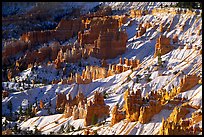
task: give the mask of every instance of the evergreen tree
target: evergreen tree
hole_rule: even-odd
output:
[[[65,132],[68,133],[70,132],[70,125],[68,120],[67,124],[67,128],[66,126]]]
[[[162,62],[161,53],[159,52],[157,56],[158,56],[158,62],[159,66],[162,66]]]
[[[94,130],[94,135],[98,135],[97,130]]]
[[[48,106],[47,112],[50,116],[51,114],[51,112],[49,107]]]
[[[72,124],[71,126],[71,130],[74,131],[75,128]]]
[[[18,128],[17,123],[15,124],[13,129],[15,133],[17,132]]]
[[[21,116],[22,114],[22,106],[20,104],[19,113]]]
[[[10,115],[12,115],[12,112],[13,106],[11,101],[9,101],[8,104],[8,108],[10,111]]]
[[[140,78],[136,77],[136,83],[139,83],[139,79]]]
[[[79,125],[78,130],[81,130],[81,127]]]
[[[62,133],[64,133],[64,125],[61,125],[59,132]]]
[[[96,115],[94,114],[92,117],[92,125],[95,125],[98,121],[98,119]]]
[[[6,119],[4,123],[5,127],[9,124],[8,123]]]
[[[40,135],[41,133],[40,129],[39,131],[36,124],[35,126],[34,129],[34,134],[36,135]]]

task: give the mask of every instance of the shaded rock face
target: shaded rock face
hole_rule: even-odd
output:
[[[78,33],[78,41],[81,47],[82,46],[89,47],[93,47],[91,55],[97,58],[104,59],[113,58],[120,54],[122,54],[125,52],[127,39],[127,35],[125,31],[120,31],[118,30],[121,23],[122,22],[124,22],[122,18],[121,19],[114,17],[104,17],[100,18],[94,18],[90,20],[87,19],[85,22],[86,26],[85,24],[87,30],[86,31],[82,31]]]
[[[79,19],[67,20],[62,19],[58,25],[55,30],[37,31],[28,32],[23,34],[20,38],[20,40],[27,42],[30,42],[31,46],[32,45],[39,43],[44,43],[54,39],[59,40],[65,40],[70,38],[77,34],[78,32],[79,31],[84,29],[84,25],[81,20],[80,17]]]
[[[95,12],[90,13],[88,14],[82,15],[82,18],[87,18],[91,19],[89,18],[99,17],[108,16],[112,14],[112,10],[111,7],[107,6],[108,7],[100,7],[100,9]]]
[[[15,40],[17,41],[11,41],[5,44],[7,45],[3,48],[2,55],[4,57],[9,57],[16,54],[21,51],[25,50],[28,46],[28,44],[23,41],[19,40]]]
[[[104,32],[108,30],[106,29],[114,29],[112,30],[118,29],[119,23],[118,24],[118,19],[114,19],[113,17],[96,17],[89,20],[88,19],[85,21],[87,26],[86,31],[80,31],[78,34],[78,42],[79,42],[81,46],[87,44],[94,44],[94,42],[98,37],[100,32]]]
[[[125,114],[121,111],[118,110],[118,106],[116,105],[115,105],[112,111],[112,114],[111,125],[113,125],[119,122],[123,119],[125,118]]]
[[[65,105],[67,101],[66,95],[65,94],[57,93],[56,102],[56,111],[63,113]]]
[[[180,81],[180,86],[179,84],[180,88],[180,92],[184,92],[191,89],[192,88],[196,85],[199,83],[197,82],[201,79],[197,76],[195,75],[185,75]]]
[[[9,61],[10,57],[15,55],[22,51],[25,51],[29,46],[29,44],[24,42],[24,41],[19,40],[15,40],[15,41],[6,42],[6,43],[2,51],[2,65],[4,66],[11,65],[11,62]]]
[[[170,45],[170,38],[167,38],[161,35],[157,40],[156,44],[155,45],[155,50],[154,57],[158,57],[157,56],[159,52],[162,56],[163,55],[169,52],[174,49],[174,47]]]
[[[117,57],[119,55],[123,54],[126,50],[127,35],[125,31],[119,31],[117,30],[113,31],[109,30],[105,32],[101,32],[98,38],[94,43],[93,53],[92,51],[91,55],[97,58],[104,59],[108,59]]]

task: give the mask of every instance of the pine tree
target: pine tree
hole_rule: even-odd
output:
[[[22,106],[20,104],[19,113],[21,116],[22,114]]]
[[[16,123],[13,129],[14,129],[15,134],[16,133],[18,129],[17,123]]]
[[[39,135],[41,135],[41,131],[39,129],[38,131],[37,125],[35,125],[34,130],[34,134]]]
[[[12,107],[13,109],[12,102],[10,100],[8,103],[8,108],[10,111],[10,115],[12,115]]]
[[[97,123],[98,119],[96,115],[94,114],[92,117],[92,125],[95,125]]]
[[[75,128],[72,124],[71,126],[71,130],[74,131]]]
[[[94,135],[98,135],[97,130],[94,130]]]
[[[159,51],[158,56],[158,62],[159,66],[162,66],[162,62],[161,53]]]
[[[79,125],[78,130],[81,130],[81,127]]]
[[[65,132],[68,133],[70,132],[70,125],[68,120],[67,124],[67,128],[66,126]]]

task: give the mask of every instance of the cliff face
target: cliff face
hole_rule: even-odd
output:
[[[19,40],[17,40],[13,41],[7,42],[2,51],[2,65],[4,66],[11,65],[9,61],[9,59],[10,57],[15,55],[22,51],[25,51],[29,46],[29,44],[23,41]]]
[[[58,25],[55,29],[56,30],[39,31],[34,31],[26,33],[23,34],[20,38],[20,40],[27,42],[28,42],[32,45],[39,43],[44,43],[54,39],[59,40],[64,40],[68,39],[72,37],[78,33],[78,31],[80,31],[84,29],[84,24],[83,24],[81,19],[79,17],[78,19],[68,20],[64,20],[62,19]]]
[[[105,59],[114,58],[118,55],[119,55],[123,54],[126,50],[127,35],[125,31],[120,31],[116,30],[114,31],[108,30],[108,31],[100,33],[98,39],[94,42],[94,46],[93,51],[91,54],[93,56],[101,59]]]

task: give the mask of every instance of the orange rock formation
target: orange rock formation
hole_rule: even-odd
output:
[[[93,103],[91,100],[87,105],[87,100],[84,96],[82,92],[78,92],[78,95],[72,99],[71,95],[69,93],[69,98],[67,101],[66,95],[62,94],[57,94],[56,107],[56,109],[60,112],[64,112],[64,117],[68,117],[73,116],[73,119],[85,119],[84,125],[87,126],[91,124],[92,124],[92,120],[94,116],[98,118],[96,119],[101,119],[109,115],[109,106],[105,105],[104,99],[102,94],[98,92],[95,92],[94,94],[94,98]]]
[[[86,115],[85,120],[85,121],[84,125],[87,126],[91,124],[92,124],[92,120],[95,114],[95,117],[97,117],[97,119],[101,119],[107,117],[109,114],[109,106],[107,105],[105,105],[104,99],[102,94],[98,92],[95,92],[94,94],[94,98],[93,103],[90,102],[87,107]]]
[[[125,115],[123,111],[118,110],[118,105],[115,105],[112,111],[112,114],[111,125],[113,125],[119,122],[126,117],[125,116]]]
[[[67,79],[63,79],[60,81],[54,81],[51,83],[55,84],[59,82],[61,83],[59,84],[71,84],[75,82],[78,84],[88,84],[92,82],[92,80],[100,79],[101,78],[105,78],[113,75],[116,74],[124,72],[133,68],[137,68],[138,64],[139,66],[140,61],[136,59],[135,60],[129,59],[124,59],[124,64],[122,58],[120,58],[119,64],[113,65],[109,65],[108,71],[105,67],[91,66],[86,66],[86,69],[83,70],[81,75],[77,73],[76,73],[74,77],[71,73],[71,76]],[[60,62],[60,54],[56,60],[56,63]],[[103,66],[105,64],[104,61],[102,62]],[[62,61],[63,63],[63,58]]]
[[[130,9],[130,17],[132,18],[141,17],[147,14],[148,12],[145,10],[136,10],[132,9],[131,11]]]
[[[162,119],[162,125],[159,132],[160,135],[195,135],[200,132],[202,132],[202,130],[200,127],[192,126],[194,125],[200,121],[202,120],[202,111],[200,114],[200,111],[196,111],[193,113],[192,114],[190,118],[185,118],[186,115],[190,112],[188,104],[185,103],[178,107],[175,107],[173,111],[170,115],[166,120]]]

